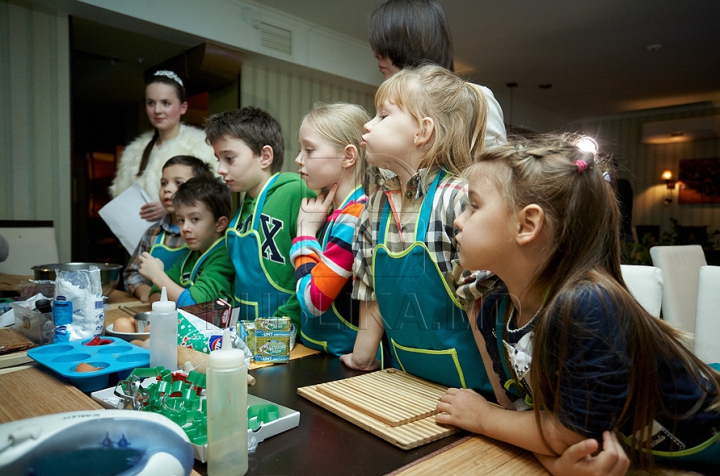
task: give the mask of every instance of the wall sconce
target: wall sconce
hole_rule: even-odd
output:
[[[666,183],[667,190],[667,194],[664,200],[665,204],[671,204],[673,199],[672,196],[672,190],[674,190],[677,182],[673,180],[673,174],[671,170],[664,170],[661,175],[661,179]]]

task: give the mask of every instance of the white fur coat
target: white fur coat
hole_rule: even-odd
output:
[[[205,141],[205,132],[194,127],[181,124],[178,136],[162,144],[162,148],[154,147],[151,153],[146,169],[140,177],[136,177],[142,158],[143,151],[152,138],[154,131],[149,131],[139,136],[125,148],[120,158],[115,177],[109,191],[113,199],[137,181],[155,201],[159,201],[158,196],[163,166],[167,160],[177,155],[192,155],[210,164],[212,171],[216,173],[217,163],[213,150]]]

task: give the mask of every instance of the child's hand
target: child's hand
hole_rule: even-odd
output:
[[[297,236],[316,236],[326,221],[334,199],[338,187],[335,183],[331,188],[326,196],[320,195],[316,198],[303,198],[300,209],[298,213],[297,228]]]
[[[143,205],[140,210],[140,214],[141,218],[151,222],[155,222],[163,218],[167,212],[160,202],[151,202]]]
[[[441,413],[436,415],[436,422],[439,424],[452,425],[475,433],[484,434],[482,426],[483,417],[487,411],[491,410],[491,404],[482,396],[472,390],[468,389],[449,388],[439,401],[437,408]]]
[[[139,258],[141,263],[139,270],[140,274],[154,283],[158,281],[158,277],[164,275],[164,265],[163,261],[150,255],[148,252],[143,252]]]
[[[629,459],[613,432],[605,431],[603,435],[603,449],[596,455],[592,455],[598,450],[598,444],[596,440],[592,439],[583,440],[571,446],[559,457],[555,457],[543,455],[536,455],[542,464],[554,475],[570,475],[574,476],[593,475],[620,476],[626,474],[630,464]]]

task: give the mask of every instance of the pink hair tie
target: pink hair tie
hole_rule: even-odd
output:
[[[582,174],[583,171],[587,168],[587,164],[585,161],[581,160],[577,160],[573,163],[577,166],[577,175]]]

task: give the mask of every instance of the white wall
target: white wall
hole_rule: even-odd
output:
[[[121,15],[118,11],[171,28],[184,29],[198,36],[239,46],[231,41],[256,42],[257,31],[249,27],[252,18],[258,18],[257,10],[236,1],[209,0],[201,2],[186,0],[121,1],[29,0],[0,0],[0,146],[0,220],[53,220],[56,227],[60,261],[71,261],[71,211],[72,189],[70,166],[70,55],[68,14],[97,21],[125,26],[138,32],[168,34],[168,29],[154,29],[151,23],[138,22]],[[258,52],[248,52],[242,71],[241,104],[264,107],[280,121],[286,141],[285,170],[296,171],[294,159],[298,151],[297,134],[301,118],[319,101],[326,102],[342,100],[359,104],[374,114],[373,99],[375,86],[367,83],[380,79],[369,47],[323,31],[313,31],[309,25],[282,19],[286,24],[296,28],[298,43],[292,58],[264,55],[262,46],[254,45]],[[259,15],[265,20],[277,20],[273,16]],[[94,5],[111,8],[104,11]]]
[[[378,72],[369,44],[323,28],[311,23],[285,15],[278,11],[265,9],[260,6],[235,0],[78,0],[78,3],[90,5],[204,38],[255,53],[370,85],[378,85],[382,79]],[[289,31],[292,39],[292,46],[290,55],[262,45],[260,23],[265,23]]]
[[[18,0],[0,0],[0,171],[0,220],[52,220],[56,227],[59,255],[62,261],[70,261],[71,213],[69,39],[67,15]]]
[[[308,76],[301,73],[284,70],[276,66],[265,64],[261,59],[244,62],[241,74],[241,105],[259,107],[269,112],[281,125],[286,143],[283,170],[297,172],[297,167],[294,160],[299,151],[298,134],[301,118],[310,111],[316,102],[329,102],[342,101],[362,105],[371,117],[374,115],[374,93],[336,84]]]

